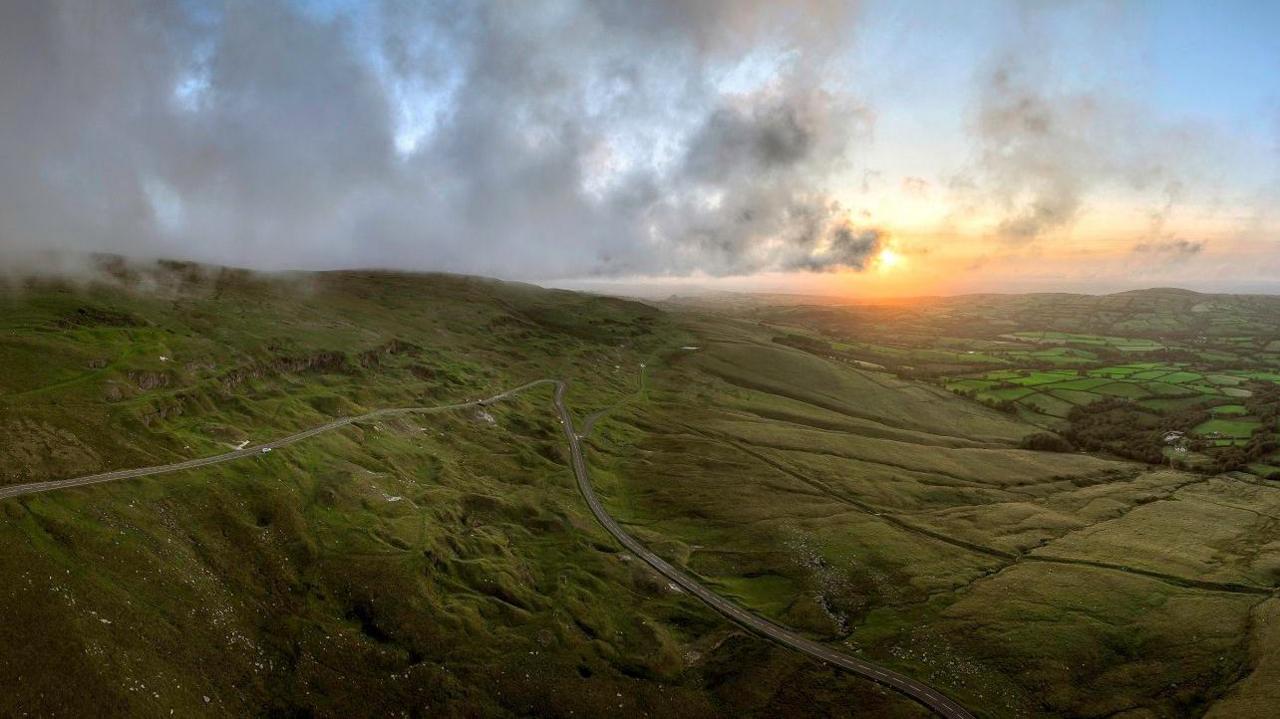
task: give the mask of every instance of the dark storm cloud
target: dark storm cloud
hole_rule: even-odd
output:
[[[610,274],[734,274],[777,269],[861,268],[879,245],[878,233],[851,226],[847,211],[830,198],[830,178],[849,161],[850,144],[871,120],[850,98],[820,86],[824,64],[848,21],[844,4],[705,3],[433,4],[391,2],[329,18],[280,2],[235,2],[205,6],[145,0],[87,2],[0,3],[0,258],[9,261],[33,250],[99,250],[271,267],[383,265],[537,278]],[[751,76],[747,82],[725,83],[732,70]]]
[[[680,163],[681,170],[666,179],[675,193],[650,208],[649,219],[667,236],[688,238],[686,245],[704,260],[700,269],[713,274],[733,273],[740,265],[758,269],[812,269],[860,268],[866,259],[842,243],[849,225],[848,212],[811,181],[835,173],[848,151],[848,126],[862,112],[825,93],[791,91],[738,98],[734,105],[716,109],[695,132]]]
[[[811,118],[801,117],[802,110],[796,104],[788,102],[766,107],[755,106],[742,109],[720,108],[714,112],[694,138],[686,159],[686,166],[692,178],[720,182],[741,173],[768,173],[776,169],[785,169],[804,161],[813,150],[815,129]]]
[[[864,269],[869,258],[881,248],[883,239],[878,231],[873,229],[857,230],[845,222],[830,229],[829,242],[824,249],[812,251],[808,255],[795,258],[786,268],[813,271],[827,271],[838,268]]]

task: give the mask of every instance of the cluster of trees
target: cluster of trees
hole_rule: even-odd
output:
[[[1165,436],[1172,431],[1186,432],[1210,418],[1210,414],[1203,408],[1193,408],[1163,413],[1148,409],[1126,399],[1109,398],[1073,408],[1068,416],[1069,425],[1063,435],[1071,444],[1090,451],[1104,452],[1153,464],[1164,463]]]
[[[1039,451],[1062,452],[1072,452],[1074,448],[1070,441],[1059,435],[1048,432],[1039,432],[1024,437],[1020,444],[1021,448]]]
[[[1218,448],[1210,454],[1214,460],[1214,469],[1218,472],[1241,470],[1275,451],[1280,445],[1274,440],[1261,433],[1255,433],[1244,447],[1234,446]],[[1271,474],[1267,479],[1280,479],[1280,472]]]
[[[1280,385],[1269,382],[1252,382],[1247,387],[1253,394],[1244,400],[1244,405],[1248,414],[1257,417],[1260,422],[1245,445],[1210,449],[1218,471],[1229,471],[1243,469],[1249,465],[1263,460],[1280,449],[1280,444],[1275,434],[1280,427]],[[1274,473],[1267,479],[1280,479],[1280,473]]]
[[[1069,446],[1113,454],[1153,464],[1164,462],[1165,437],[1172,432],[1187,433],[1212,417],[1206,406],[1163,412],[1147,409],[1129,400],[1110,398],[1090,404],[1075,407],[1068,416],[1069,425],[1061,439]],[[1192,440],[1187,443],[1187,448],[1212,458],[1212,465],[1200,468],[1218,472],[1239,470],[1268,457],[1280,449],[1280,442],[1276,438],[1277,426],[1280,422],[1280,386],[1269,383],[1259,383],[1252,388],[1255,394],[1244,403],[1249,413],[1264,420],[1245,445],[1217,447],[1209,440]],[[1035,449],[1049,449],[1056,445],[1051,438],[1034,435],[1024,440],[1024,446]]]
[[[928,381],[942,379],[972,370],[968,367],[923,367],[896,365],[891,367],[897,377],[907,380],[913,380]],[[888,363],[881,362],[888,367]]]
[[[836,352],[829,342],[803,335],[793,334],[786,334],[788,335],[776,336],[771,340],[775,343],[814,353],[826,355]]]
[[[1257,417],[1263,425],[1273,427],[1280,424],[1280,384],[1262,381],[1250,383],[1247,387],[1251,392],[1251,396],[1243,401],[1248,413]]]
[[[1196,443],[1193,447],[1205,452],[1213,458],[1216,471],[1222,472],[1246,469],[1248,465],[1262,460],[1280,449],[1280,443],[1276,439],[1271,426],[1263,425],[1255,430],[1244,446],[1236,445],[1225,447],[1208,447],[1201,443]],[[1280,479],[1280,473],[1275,473],[1267,479]]]

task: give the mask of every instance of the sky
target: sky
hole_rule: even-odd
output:
[[[582,288],[727,289],[875,297],[998,291],[1110,291],[1160,285],[1219,291],[1280,291],[1280,4],[1251,2],[767,2],[763,0],[439,2],[329,0],[29,2],[0,0],[0,267],[18,271],[65,265],[57,258],[95,252],[192,260],[270,270],[369,267],[460,272]]]

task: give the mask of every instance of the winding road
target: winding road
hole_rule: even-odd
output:
[[[893,689],[914,700],[945,719],[975,719],[970,712],[940,691],[922,682],[879,665],[841,653],[745,610],[733,602],[715,593],[684,572],[659,557],[625,531],[605,509],[592,488],[579,436],[564,398],[567,386],[562,380],[539,379],[483,399],[437,406],[385,409],[339,419],[277,440],[213,456],[156,466],[114,471],[75,478],[0,487],[0,499],[10,498],[120,480],[187,470],[262,454],[264,450],[284,447],[316,435],[359,422],[403,415],[445,412],[498,402],[540,385],[554,385],[554,404],[570,448],[571,463],[578,488],[595,518],[617,541],[663,576],[722,615],[757,635]]]
[[[415,407],[378,410],[364,414],[341,418],[319,426],[273,441],[236,450],[218,455],[162,465],[108,472],[75,478],[0,487],[0,499],[140,477],[175,472],[231,461],[242,458],[262,454],[264,449],[275,449],[287,446],[316,435],[359,422],[409,414],[436,413],[483,405],[503,400],[539,385],[557,383],[556,379],[542,379],[533,381],[485,399],[430,407]]]
[[[565,383],[557,381],[554,399],[570,448],[572,465],[579,489],[596,520],[620,543],[668,579],[729,619],[763,637],[894,689],[924,705],[946,719],[975,719],[966,709],[940,691],[921,682],[873,663],[841,653],[743,609],[731,601],[714,593],[693,578],[656,555],[626,532],[604,508],[592,488],[579,437],[575,432],[571,415],[564,401]]]

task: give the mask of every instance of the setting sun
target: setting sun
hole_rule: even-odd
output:
[[[884,249],[879,254],[877,262],[881,270],[890,270],[902,264],[902,259],[901,255],[891,249]]]

